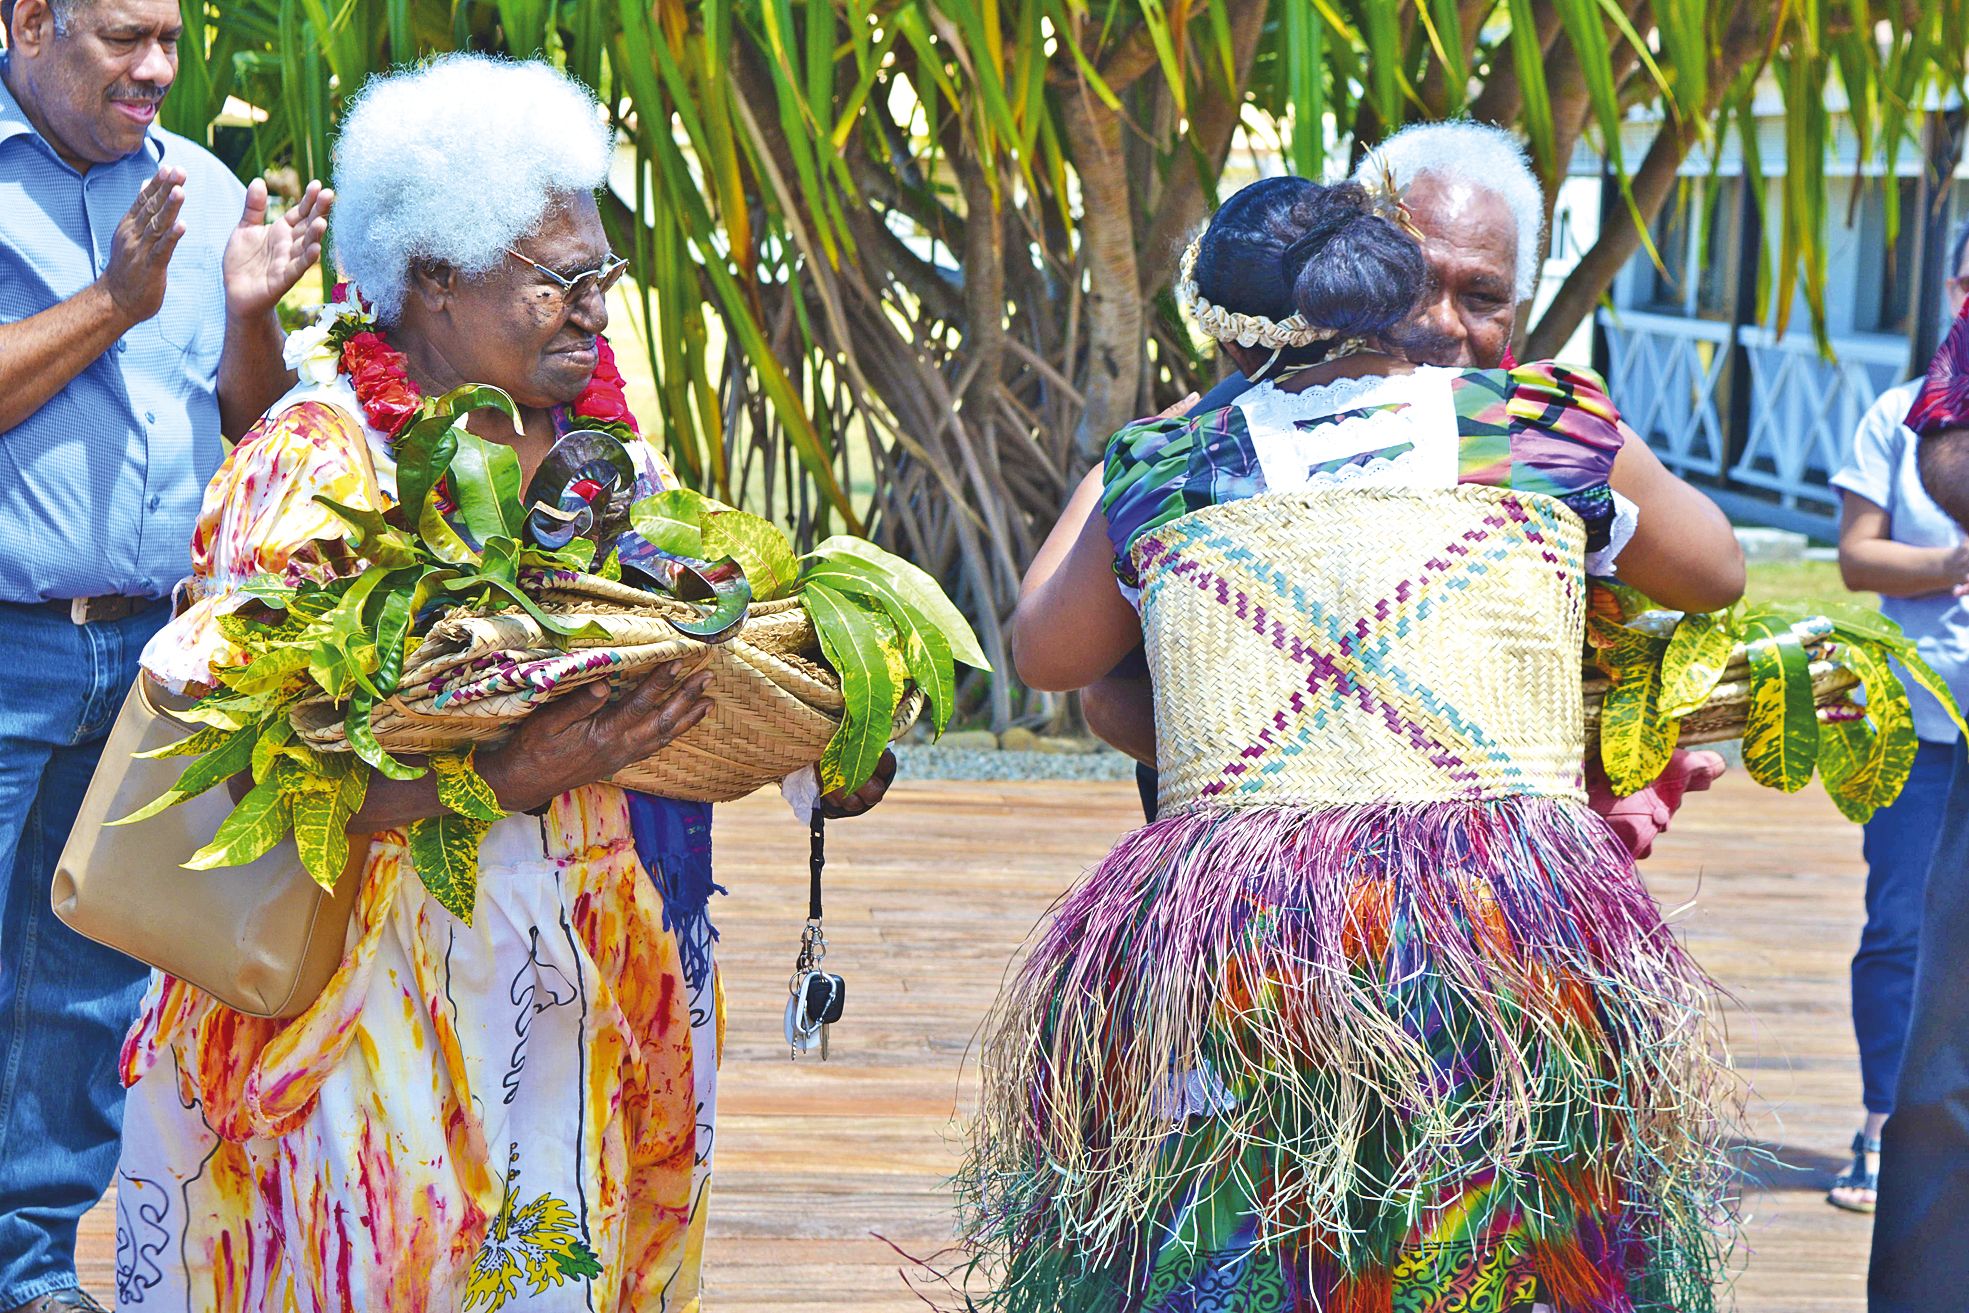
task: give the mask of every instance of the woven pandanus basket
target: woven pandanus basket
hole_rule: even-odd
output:
[[[697,607],[593,576],[564,576],[531,590],[543,610],[571,624],[593,623],[603,635],[557,640],[524,612],[456,613],[437,623],[407,659],[395,695],[376,707],[371,721],[380,745],[394,753],[424,753],[503,741],[535,707],[601,679],[625,690],[658,666],[674,660],[711,671],[712,712],[662,751],[614,775],[612,782],[632,790],[674,798],[716,802],[734,800],[819,761],[843,717],[840,679],[824,664],[813,625],[797,597],[754,604],[735,635],[715,644],[678,632],[673,622],[699,619]],[[292,717],[300,740],[322,751],[349,751],[341,707],[320,699],[297,707]],[[898,709],[895,734],[906,728],[922,704],[913,690]]]
[[[1748,654],[1741,643],[1735,649],[1719,683],[1703,705],[1681,719],[1677,746],[1687,747],[1739,739],[1746,733],[1753,690]],[[1829,638],[1817,637],[1806,643],[1815,704],[1822,710],[1847,704],[1850,692],[1860,685],[1859,677],[1833,657],[1834,644]],[[1600,713],[1611,682],[1605,674],[1589,665],[1583,678],[1587,735],[1591,751],[1598,752]]]

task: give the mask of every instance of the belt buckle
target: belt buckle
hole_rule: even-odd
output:
[[[75,597],[70,600],[70,621],[77,626],[83,626],[89,623],[92,598],[86,597]]]

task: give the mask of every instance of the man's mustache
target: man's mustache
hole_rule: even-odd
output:
[[[1426,322],[1411,320],[1388,330],[1387,337],[1400,348],[1406,359],[1419,363],[1451,365],[1459,362],[1464,354],[1462,345],[1456,337]]]
[[[161,102],[169,87],[161,87],[151,83],[125,82],[113,86],[108,93],[109,99],[121,101],[142,101]]]

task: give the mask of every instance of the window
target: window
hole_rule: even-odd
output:
[[[1680,188],[1665,202],[1650,232],[1661,263],[1648,263],[1646,301],[1649,308],[1672,314],[1684,313],[1686,308],[1686,273],[1689,251],[1688,219],[1693,197],[1691,188]],[[1615,201],[1615,205],[1625,205],[1623,199]],[[1644,251],[1638,258],[1647,260]]]
[[[1688,180],[1664,206],[1651,231],[1662,266],[1649,265],[1646,299],[1648,309],[1695,318],[1729,320],[1732,316],[1736,285],[1742,189],[1735,178]],[[1699,261],[1692,271],[1691,260]]]
[[[1862,201],[1858,255],[1854,265],[1855,327],[1860,330],[1904,337],[1910,332],[1919,292],[1916,286],[1918,233],[1921,221],[1919,180],[1914,177],[1869,181]],[[1890,245],[1887,236],[1885,186],[1896,186],[1899,205],[1899,227]]]

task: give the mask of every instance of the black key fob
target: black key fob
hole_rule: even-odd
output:
[[[810,1023],[833,1024],[839,1021],[843,1013],[845,1001],[845,984],[841,976],[816,970],[807,976],[802,1009]]]

